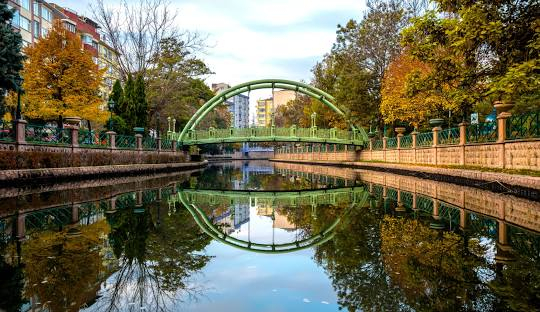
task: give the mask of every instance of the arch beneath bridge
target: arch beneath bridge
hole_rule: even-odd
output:
[[[329,94],[319,89],[304,83],[282,79],[263,79],[251,81],[237,85],[218,94],[212,98],[199,108],[196,113],[192,116],[183,129],[178,138],[178,142],[183,142],[187,139],[186,136],[190,130],[195,130],[195,128],[202,120],[210,112],[218,105],[239,94],[251,91],[251,90],[276,88],[280,89],[293,90],[311,97],[320,101],[340,116],[347,118],[344,112],[334,104],[335,98]],[[358,129],[348,120],[347,121],[353,131]]]

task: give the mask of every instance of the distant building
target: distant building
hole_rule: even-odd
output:
[[[261,99],[257,101],[256,116],[256,125],[260,127],[267,127],[271,126],[271,121],[273,109],[272,97],[268,99]]]
[[[225,103],[228,107],[228,109],[231,114],[233,119],[231,124],[236,128],[245,128],[249,126],[249,97],[242,94],[240,94],[228,99],[227,99]],[[212,89],[215,93],[219,93],[224,91],[230,88],[229,84],[221,83],[212,84]]]
[[[274,92],[273,90],[274,109],[276,109],[281,106],[286,105],[288,102],[293,101],[296,99],[296,92],[291,90],[275,90]]]

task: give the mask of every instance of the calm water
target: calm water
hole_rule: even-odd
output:
[[[45,186],[38,190],[13,188],[0,190],[0,220],[2,260],[0,264],[0,311],[334,311],[339,310],[362,311],[536,311],[540,309],[540,204],[512,196],[414,178],[367,171],[253,161],[249,163],[235,162],[213,165],[202,171],[184,174],[122,178]]]

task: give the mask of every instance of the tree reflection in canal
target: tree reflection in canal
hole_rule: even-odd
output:
[[[196,299],[202,290],[189,284],[189,278],[195,273],[205,266],[211,257],[201,253],[205,246],[211,241],[209,237],[199,234],[199,230],[186,210],[175,208],[167,212],[167,206],[161,201],[142,204],[137,202],[132,193],[117,199],[116,205],[124,207],[108,214],[107,221],[110,225],[111,231],[108,238],[117,260],[117,270],[109,280],[113,283],[101,293],[102,297],[96,306],[98,310],[103,309],[110,311],[122,310],[126,305],[134,305],[152,311],[166,311],[179,302],[180,298]]]

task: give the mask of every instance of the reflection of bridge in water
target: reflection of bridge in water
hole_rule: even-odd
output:
[[[182,203],[192,215],[195,221],[205,233],[216,240],[239,249],[255,252],[266,253],[286,253],[308,248],[322,244],[331,239],[337,226],[350,209],[357,207],[364,207],[367,203],[369,195],[363,187],[355,187],[353,188],[325,189],[320,190],[271,192],[267,191],[229,191],[207,190],[183,190],[170,197],[169,204]],[[269,204],[274,209],[278,207],[292,207],[309,206],[312,210],[312,215],[315,215],[315,210],[318,205],[333,205],[346,204],[348,208],[330,225],[318,233],[308,238],[289,243],[279,244],[267,244],[241,240],[224,233],[211,221],[200,206],[205,205],[233,205],[241,203],[253,205],[253,202]]]

